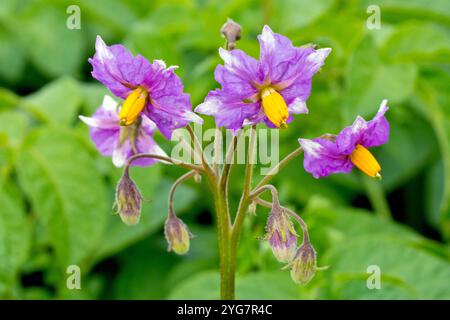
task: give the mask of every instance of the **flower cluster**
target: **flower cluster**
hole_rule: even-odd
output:
[[[220,245],[222,278],[233,276],[232,267],[226,264],[233,260],[225,255],[237,251],[228,246],[236,245],[242,223],[241,217],[246,211],[255,213],[257,203],[272,208],[266,228],[266,237],[277,260],[287,264],[294,282],[304,284],[311,280],[318,268],[316,253],[310,242],[306,224],[295,212],[280,206],[275,186],[260,183],[256,189],[251,191],[252,167],[246,170],[246,188],[242,196],[234,223],[231,223],[227,194],[227,185],[230,166],[224,165],[221,172],[218,163],[211,166],[205,158],[201,146],[190,126],[191,123],[203,124],[203,120],[198,114],[213,116],[217,127],[224,127],[236,133],[244,127],[261,123],[270,128],[286,128],[293,119],[293,114],[308,114],[306,103],[311,93],[313,76],[318,72],[331,52],[330,48],[317,49],[314,45],[295,47],[289,39],[272,31],[268,26],[264,26],[262,32],[258,37],[260,48],[259,60],[236,48],[236,42],[241,38],[241,27],[230,19],[221,30],[227,41],[226,49],[218,49],[224,64],[216,67],[214,75],[221,87],[209,92],[204,101],[193,110],[189,95],[183,91],[183,84],[175,72],[176,67],[167,67],[162,60],[156,60],[151,63],[140,55],[134,56],[122,45],[107,46],[99,35],[96,40],[95,54],[89,61],[93,68],[92,76],[108,88],[118,101],[107,94],[98,110],[90,117],[79,116],[90,128],[90,135],[99,152],[105,156],[110,156],[114,165],[118,167],[125,166],[124,173],[117,186],[115,205],[124,223],[131,225],[139,222],[141,212],[142,196],[129,175],[129,167],[133,165],[148,166],[158,161],[170,162],[192,170],[179,178],[172,186],[169,196],[169,208],[164,230],[169,250],[181,255],[189,251],[191,235],[187,225],[175,215],[173,199],[176,187],[190,177],[200,183],[201,174],[205,174],[214,195],[219,223],[219,239],[226,242]],[[358,116],[352,125],[345,128],[337,135],[327,134],[314,139],[299,138],[300,147],[293,154],[304,154],[304,169],[317,179],[336,173],[349,173],[355,166],[367,175],[377,179],[381,178],[381,167],[369,149],[387,143],[389,136],[389,124],[385,116],[388,107],[385,99],[374,118],[369,122]],[[186,126],[194,143],[193,153],[200,153],[201,165],[174,162],[156,143],[152,137],[158,129],[166,139],[171,139],[173,131]],[[297,248],[297,234],[291,221],[292,217],[298,221],[303,231],[303,243]],[[269,204],[257,196],[265,190],[271,190],[273,202]],[[232,158],[234,149],[230,148]]]
[[[92,118],[82,117],[83,121],[92,127],[91,136],[99,151],[104,155],[113,156],[113,161],[116,166],[121,166],[134,154],[153,151],[162,153],[151,138],[156,126],[164,136],[169,139],[175,129],[183,127],[192,122],[201,124],[203,120],[192,111],[189,95],[183,92],[183,86],[180,79],[174,72],[175,66],[167,68],[163,60],[155,60],[152,64],[140,55],[134,56],[121,45],[107,46],[99,35],[95,45],[96,53],[89,61],[93,67],[92,76],[105,85],[115,96],[125,100],[119,104],[114,103],[112,99],[106,97],[103,104]],[[148,160],[141,160],[136,164],[145,165],[153,164]]]

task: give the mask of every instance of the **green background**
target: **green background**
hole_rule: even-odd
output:
[[[381,183],[365,178],[358,172],[316,180],[304,172],[301,158],[294,161],[273,181],[279,190],[282,203],[297,211],[308,223],[320,266],[327,265],[329,269],[321,272],[306,286],[297,286],[274,259],[267,244],[257,239],[263,235],[268,210],[258,207],[257,214],[246,219],[238,255],[237,298],[256,299],[439,299],[450,299],[450,31],[450,4],[449,0],[275,1],[238,0],[230,1],[146,1],[142,0],[50,1],[23,1],[1,0],[0,10],[0,299],[109,298],[115,299],[218,298],[218,260],[215,228],[206,184],[185,183],[176,193],[176,210],[195,235],[189,254],[182,257],[167,253],[162,227],[167,211],[167,194],[171,184],[183,171],[173,166],[156,165],[148,169],[136,168],[131,171],[145,197],[141,222],[138,226],[126,227],[112,211],[115,184],[122,172],[98,154],[89,138],[87,127],[77,119],[78,114],[90,115],[99,105],[107,90],[90,76],[91,67],[86,60],[94,53],[95,36],[99,33],[108,44],[123,43],[135,54],[139,53],[151,60],[157,58],[176,65],[194,106],[201,102],[208,91],[216,87],[212,72],[220,61],[217,50],[224,43],[218,31],[228,16],[243,25],[243,37],[237,46],[257,58],[260,50],[256,38],[266,21],[274,31],[290,37],[296,46],[312,42],[333,50],[321,72],[315,76],[312,94],[308,102],[310,115],[297,117],[287,130],[280,132],[280,156],[296,148],[298,137],[311,138],[326,132],[335,133],[359,115],[371,119],[383,98],[389,99],[390,143],[373,151],[382,165],[384,178]],[[381,268],[382,290],[370,290],[366,288],[367,268],[372,264]],[[241,165],[233,171],[230,193],[233,209],[241,194],[243,169]],[[81,290],[66,289],[67,267],[74,264],[81,267]],[[367,7],[374,4],[381,8],[381,30],[370,30],[366,27]],[[67,7],[72,4],[80,5],[81,30],[66,29]],[[157,139],[169,153],[171,144],[158,134]],[[213,120],[208,117],[205,127],[213,127]]]

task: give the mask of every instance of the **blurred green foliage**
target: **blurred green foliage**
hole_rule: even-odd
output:
[[[0,299],[95,298],[161,299],[218,298],[218,257],[211,199],[198,196],[207,192],[207,185],[186,184],[176,193],[176,208],[197,236],[188,255],[181,258],[167,253],[161,230],[167,208],[166,199],[170,183],[183,171],[160,164],[147,169],[135,168],[132,172],[146,199],[140,225],[133,227],[124,226],[112,212],[114,186],[122,172],[97,153],[89,139],[87,127],[78,121],[77,114],[90,115],[99,105],[106,90],[91,78],[87,58],[93,55],[95,36],[100,33],[108,44],[122,43],[135,53],[176,65],[194,105],[200,103],[208,91],[216,87],[212,72],[220,61],[216,49],[224,43],[218,31],[228,16],[243,25],[243,37],[238,47],[257,57],[259,48],[256,38],[264,23],[269,23],[274,31],[287,35],[298,45],[311,42],[334,49],[321,73],[315,77],[309,105],[310,115],[297,117],[288,130],[280,132],[282,156],[296,147],[298,137],[312,137],[327,132],[335,133],[359,114],[369,118],[375,113],[382,99],[389,99],[390,143],[375,151],[382,165],[384,179],[380,184],[367,180],[357,172],[316,181],[303,171],[301,160],[295,160],[274,181],[279,188],[282,202],[305,216],[321,264],[330,266],[305,287],[295,286],[272,256],[268,245],[256,239],[263,234],[267,210],[258,207],[257,214],[246,220],[239,251],[237,298],[256,299],[327,299],[450,298],[450,3],[446,0],[427,1],[413,0],[308,1],[304,0],[161,1],[129,0],[66,1],[60,0],[1,0],[0,8]],[[80,265],[82,274],[82,290],[68,290],[66,268],[73,264]],[[368,265],[379,265],[382,273],[382,290],[369,290],[366,286]],[[378,5],[381,10],[381,30],[369,30],[366,25],[368,5]],[[67,7],[73,4],[80,6],[81,30],[66,29]],[[243,167],[233,171],[230,195],[234,209],[239,198]],[[171,144],[159,138],[161,143],[168,152]],[[206,126],[213,126],[213,119],[207,119]]]

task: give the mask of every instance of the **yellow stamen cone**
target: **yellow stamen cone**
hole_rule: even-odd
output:
[[[363,146],[358,144],[353,152],[350,156],[350,158],[353,164],[364,173],[372,178],[381,179],[381,175],[380,174],[381,168],[378,162],[369,150]]]
[[[276,91],[273,88],[269,87],[262,90],[261,94],[263,110],[268,119],[278,128],[287,128],[286,121],[288,117],[288,109],[286,104],[282,96]]]
[[[119,114],[120,120],[120,126],[127,126],[133,124],[139,116],[146,104],[147,99],[148,95],[147,91],[143,87],[138,87],[129,95],[123,104]]]

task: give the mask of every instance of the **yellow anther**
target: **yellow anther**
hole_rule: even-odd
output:
[[[353,164],[364,173],[369,176],[376,179],[381,180],[381,176],[380,174],[381,168],[378,162],[369,150],[363,146],[358,144],[355,149],[350,156],[350,158]]]
[[[288,117],[288,109],[286,104],[283,98],[277,91],[270,87],[265,88],[261,91],[261,95],[263,110],[268,119],[278,128],[287,128],[286,121]]]
[[[129,94],[129,95],[124,102],[119,114],[120,120],[120,126],[127,126],[133,124],[139,116],[145,106],[147,101],[148,93],[145,88],[139,87]]]

